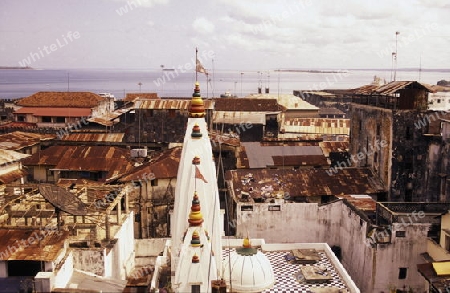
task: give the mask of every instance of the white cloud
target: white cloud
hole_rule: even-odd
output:
[[[215,25],[204,17],[200,17],[195,20],[192,25],[193,28],[196,32],[204,34],[209,34],[213,33],[215,29]]]

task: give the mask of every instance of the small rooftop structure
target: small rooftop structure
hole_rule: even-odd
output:
[[[0,148],[8,150],[20,151],[25,148],[34,146],[38,144],[42,141],[48,141],[56,138],[55,135],[26,132],[18,131],[13,132],[0,135]]]

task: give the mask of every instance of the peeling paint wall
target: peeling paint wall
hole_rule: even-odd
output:
[[[94,274],[100,276],[105,276],[105,253],[104,249],[72,249],[73,256],[74,268],[82,271]]]

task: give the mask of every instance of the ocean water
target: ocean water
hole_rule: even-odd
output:
[[[157,92],[160,97],[191,97],[196,77],[194,72],[166,71],[107,69],[34,70],[12,69],[0,69],[0,99],[26,97],[40,91],[86,91],[98,93],[106,92],[111,93],[118,99],[123,98],[127,92]],[[198,79],[203,97],[217,97],[226,92],[242,97],[257,92],[258,86],[269,87],[271,93],[286,94],[298,90],[346,89],[359,87],[371,83],[375,75],[390,82],[392,74],[390,70],[345,70],[347,71],[311,72],[245,71],[217,71],[208,75],[209,83],[206,75],[198,72]],[[397,71],[397,80],[419,80],[424,83],[433,84],[442,79],[450,80],[450,70],[434,70],[418,71],[411,70],[409,71]]]

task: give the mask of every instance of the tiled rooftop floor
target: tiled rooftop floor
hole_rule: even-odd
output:
[[[269,251],[264,253],[268,258],[273,268],[276,281],[273,288],[262,291],[265,293],[292,293],[299,293],[297,292],[306,293],[311,293],[313,288],[338,288],[342,290],[342,292],[348,292],[345,284],[324,252],[319,252],[321,260],[314,264],[293,264],[286,261],[285,257],[290,251]],[[325,267],[327,272],[329,272],[333,278],[329,283],[314,283],[308,284],[301,281],[297,281],[296,275],[299,273],[302,266],[306,266]],[[228,255],[228,250],[223,250],[223,258],[225,259]]]

